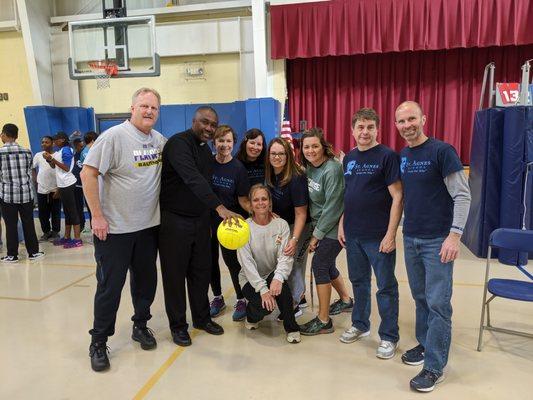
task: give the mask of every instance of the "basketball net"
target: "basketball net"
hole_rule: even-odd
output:
[[[108,61],[92,61],[88,63],[91,70],[94,74],[96,81],[98,90],[105,89],[110,87],[110,80],[111,76],[117,75],[118,71],[118,66],[114,62]]]

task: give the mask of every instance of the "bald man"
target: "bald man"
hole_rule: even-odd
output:
[[[213,108],[204,106],[197,109],[193,117],[191,129],[174,135],[170,138],[163,151],[160,202],[162,223],[159,238],[159,246],[166,310],[174,343],[180,346],[190,346],[191,342],[186,319],[186,285],[194,327],[215,335],[220,335],[225,332],[222,327],[211,320],[208,296],[208,289],[211,278],[211,243],[210,210],[215,210],[223,220],[236,218],[241,216],[226,209],[212,189],[211,182],[214,157],[207,143],[211,139],[218,125],[218,116]]]
[[[470,204],[470,192],[462,164],[454,148],[450,145],[439,140],[426,136],[424,129],[426,118],[420,105],[412,101],[406,101],[398,106],[395,115],[395,123],[400,135],[406,140],[407,146],[400,153],[400,167],[404,193],[404,221],[403,226],[405,261],[411,291],[416,307],[416,337],[419,344],[402,355],[402,361],[409,365],[423,365],[422,371],[410,381],[411,389],[423,392],[432,391],[437,383],[445,379],[443,370],[447,363],[451,339],[451,321],[452,311],[451,302],[453,279],[453,264],[459,253],[460,240],[466,221]]]

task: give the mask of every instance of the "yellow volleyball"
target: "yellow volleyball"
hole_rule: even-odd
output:
[[[243,220],[239,219],[237,224],[234,222],[231,224],[223,222],[219,224],[217,231],[217,235],[219,243],[224,247],[230,250],[235,250],[242,247],[247,243],[249,239],[250,233],[249,225]]]

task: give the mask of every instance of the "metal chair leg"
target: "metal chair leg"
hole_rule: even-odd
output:
[[[487,293],[488,280],[490,264],[490,258],[492,254],[492,248],[489,252],[486,263],[486,270],[484,284],[484,289],[481,314],[479,331],[477,351],[481,351],[482,340],[484,328],[485,328],[484,324],[485,312],[485,307],[489,307],[488,306],[488,302],[486,301]],[[488,315],[488,308],[487,309],[487,317]]]

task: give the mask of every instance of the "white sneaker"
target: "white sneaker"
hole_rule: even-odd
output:
[[[245,320],[245,328],[249,330],[254,330],[258,329],[259,325],[259,323],[252,323]]]
[[[352,326],[344,332],[340,337],[339,340],[344,343],[348,343],[346,344],[352,343],[364,337],[365,337],[369,336],[370,332],[370,331],[363,332]]]
[[[381,359],[389,359],[393,357],[394,357],[398,345],[399,344],[384,340],[381,340],[376,352],[376,356]]]
[[[294,344],[299,343],[301,342],[301,338],[299,330],[295,332],[291,332],[287,333],[287,341],[290,343]]]

